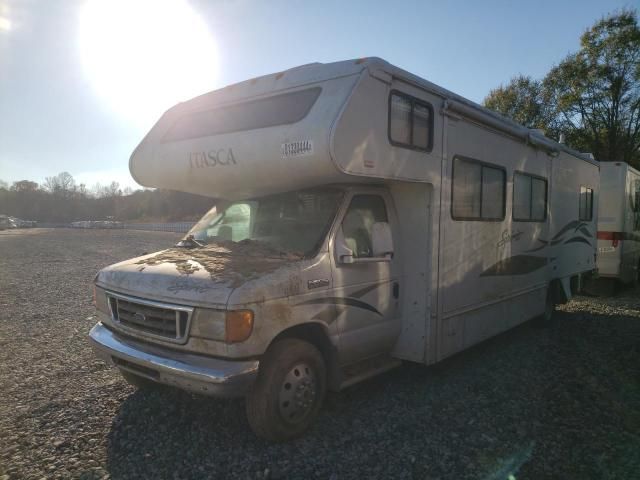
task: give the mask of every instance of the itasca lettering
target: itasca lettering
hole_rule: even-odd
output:
[[[236,165],[237,163],[231,148],[227,149],[211,150],[207,152],[193,152],[189,153],[189,162],[191,168],[204,168],[208,167]]]

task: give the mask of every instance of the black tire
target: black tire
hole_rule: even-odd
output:
[[[547,291],[547,293],[545,305],[545,309],[542,315],[538,316],[535,320],[535,325],[539,327],[546,328],[552,326],[554,323],[556,318],[555,311],[555,304],[553,291],[550,285]]]
[[[277,341],[269,347],[260,364],[258,377],[246,400],[246,413],[251,428],[257,435],[271,441],[285,441],[300,436],[311,426],[321,407],[326,391],[326,368],[323,356],[316,347],[305,341],[293,338],[288,338]]]
[[[120,370],[121,375],[122,375],[126,382],[140,390],[154,390],[158,389],[162,387],[162,385],[158,383],[143,377],[134,374],[130,372],[124,370]]]

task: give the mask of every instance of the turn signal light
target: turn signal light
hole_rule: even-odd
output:
[[[242,342],[249,338],[252,332],[254,316],[253,311],[249,310],[236,310],[226,312],[226,343],[237,343]]]

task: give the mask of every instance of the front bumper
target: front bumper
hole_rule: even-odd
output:
[[[147,344],[119,336],[101,323],[97,323],[90,332],[89,337],[96,355],[107,362],[121,369],[156,382],[196,393],[222,397],[236,397],[245,395],[257,377],[259,360],[244,360],[240,361],[219,359],[176,351]]]

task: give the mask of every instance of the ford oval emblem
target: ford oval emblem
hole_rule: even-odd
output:
[[[135,320],[139,321],[140,322],[145,322],[146,318],[147,317],[143,314],[138,312],[136,312],[133,316]]]

